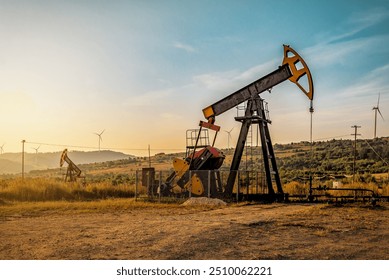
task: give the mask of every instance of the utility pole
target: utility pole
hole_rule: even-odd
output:
[[[151,162],[150,149],[150,145],[148,145],[148,153],[149,167],[151,167]]]
[[[313,200],[313,195],[312,197],[313,190],[312,192],[313,178],[312,172],[313,166],[313,136],[312,138],[313,132],[313,116],[314,110],[313,106],[313,102],[311,99],[310,104],[310,109],[309,107],[310,116],[310,149],[311,155],[309,171],[309,201],[312,202]]]
[[[361,126],[353,125],[355,126],[351,126],[352,129],[353,127],[355,131],[354,134],[350,134],[353,135],[354,135],[354,151],[353,168],[353,183],[355,180],[355,176],[356,160],[356,139],[357,135],[361,135],[362,134],[358,134],[357,131],[358,128],[361,128]]]
[[[24,145],[26,141],[24,140],[22,140],[22,179],[24,179]]]

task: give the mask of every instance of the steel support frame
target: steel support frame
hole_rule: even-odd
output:
[[[236,147],[231,165],[226,187],[224,193],[226,197],[231,197],[233,188],[239,168],[245,145],[249,129],[251,125],[257,123],[259,127],[263,157],[266,176],[266,180],[268,189],[268,194],[271,196],[275,196],[275,192],[273,188],[273,183],[272,176],[273,174],[278,194],[283,194],[280,178],[276,162],[274,151],[272,144],[268,126],[270,122],[266,117],[263,101],[258,95],[252,95],[252,98],[248,100],[244,117],[236,117],[235,120],[241,122],[242,124]]]

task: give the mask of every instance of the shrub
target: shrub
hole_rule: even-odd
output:
[[[309,192],[309,185],[300,183],[295,181],[293,181],[284,185],[283,186],[283,190],[285,193],[297,195],[307,195]]]

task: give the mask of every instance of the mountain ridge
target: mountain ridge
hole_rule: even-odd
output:
[[[100,151],[68,151],[68,156],[76,165],[81,164],[87,164],[133,158],[134,156],[118,152],[107,150]],[[53,168],[58,168],[60,164],[60,159],[62,152],[58,151],[59,152],[37,153],[24,153],[24,171],[27,172],[34,170],[41,170]],[[5,153],[0,155],[0,174],[16,174],[22,172],[22,152],[17,153]]]

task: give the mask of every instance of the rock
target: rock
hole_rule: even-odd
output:
[[[227,205],[227,203],[219,199],[210,198],[204,197],[191,197],[182,204],[183,206],[202,205],[219,206],[223,206]]]

